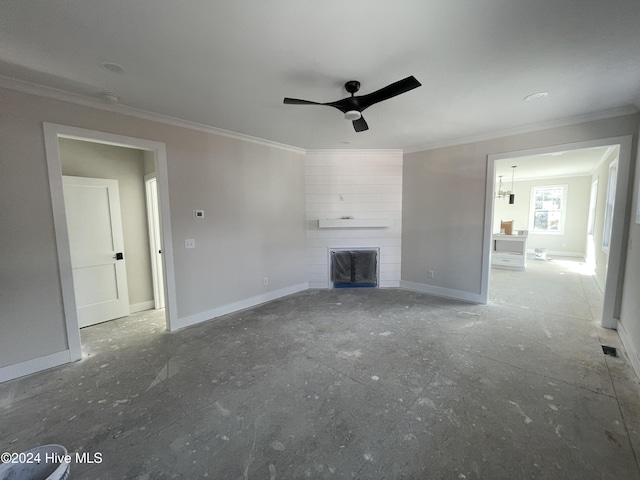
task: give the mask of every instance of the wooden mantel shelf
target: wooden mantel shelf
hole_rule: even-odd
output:
[[[387,228],[392,226],[394,220],[388,219],[320,219],[318,222],[318,228]]]

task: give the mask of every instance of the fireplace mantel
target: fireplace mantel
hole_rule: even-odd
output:
[[[387,228],[393,225],[393,219],[320,219],[318,222],[318,228]]]

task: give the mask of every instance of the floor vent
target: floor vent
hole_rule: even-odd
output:
[[[613,356],[614,357],[618,357],[617,350],[615,347],[613,347],[602,345],[602,349],[605,355]]]

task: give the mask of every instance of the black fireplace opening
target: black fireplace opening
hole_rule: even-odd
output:
[[[378,254],[378,250],[335,250],[331,252],[331,278],[334,288],[369,288],[378,286],[377,270]]]

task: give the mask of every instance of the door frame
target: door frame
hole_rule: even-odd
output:
[[[172,324],[178,320],[177,311],[175,277],[171,231],[166,145],[161,142],[51,123],[43,122],[45,149],[52,205],[57,252],[61,284],[63,307],[70,359],[72,362],[82,358],[81,344],[73,282],[69,241],[62,184],[62,172],[58,138],[64,138],[130,148],[151,152],[154,156],[158,187],[158,196],[162,226],[163,256],[165,283],[166,321],[168,330],[172,331]]]
[[[616,329],[620,310],[621,296],[621,287],[624,274],[625,249],[624,244],[628,234],[627,229],[628,206],[627,201],[631,169],[632,135],[627,135],[580,142],[576,142],[487,155],[487,167],[485,209],[481,287],[481,296],[484,304],[488,303],[491,247],[491,241],[493,226],[495,183],[495,161],[509,158],[552,153],[553,152],[619,145],[618,175],[616,185],[615,204],[607,272],[605,283],[603,313],[600,325],[605,328]]]
[[[152,271],[152,280],[154,296],[154,305],[155,309],[164,308],[163,304],[165,303],[164,294],[164,277],[161,269],[158,264],[157,250],[162,250],[162,240],[161,233],[162,223],[160,217],[160,211],[157,193],[157,176],[155,171],[144,176],[147,213],[147,225],[149,240],[150,259]],[[151,192],[150,185],[151,181],[155,181],[156,187],[156,196]],[[156,220],[158,223],[158,230],[161,234],[159,239],[156,234]],[[160,278],[162,278],[162,285],[160,279]]]

